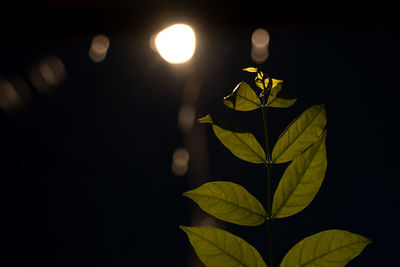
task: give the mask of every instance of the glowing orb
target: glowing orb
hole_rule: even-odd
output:
[[[159,54],[160,54],[163,59],[170,63],[175,64],[183,63],[191,59],[194,53],[196,44],[196,40],[195,35],[193,30],[190,26],[183,24],[176,24],[169,27],[158,33],[155,39],[155,45]]]

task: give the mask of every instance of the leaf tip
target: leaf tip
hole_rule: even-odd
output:
[[[235,108],[234,105],[233,99],[229,98],[231,96],[227,96],[225,97],[224,97],[223,101],[224,105],[228,107],[229,108],[235,109],[233,108]]]
[[[191,191],[193,190],[190,190],[185,192],[182,194],[185,198],[186,197],[190,198],[190,196],[189,196]]]
[[[321,104],[316,106],[318,107],[318,108],[322,110],[325,110],[326,108],[326,104]]]
[[[182,231],[187,232],[187,229],[188,227],[181,225],[179,225],[179,227]]]
[[[244,71],[251,72],[253,73],[258,71],[258,68],[252,67],[249,67],[241,69]]]
[[[366,244],[365,246],[369,245],[370,244],[374,242],[370,239],[362,235],[360,235],[364,240]]]
[[[213,123],[212,117],[209,115],[207,115],[203,117],[198,119],[197,121],[200,123]]]

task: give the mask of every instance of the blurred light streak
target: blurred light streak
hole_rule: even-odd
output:
[[[212,216],[206,213],[204,213],[201,209],[197,209],[193,212],[191,220],[191,225],[202,226],[216,227],[222,229],[226,229],[225,224],[223,221],[219,220]]]
[[[196,113],[196,106],[198,98],[200,91],[200,85],[195,79],[191,79],[186,83],[182,92],[182,104],[179,112],[178,119],[178,125],[182,132],[185,134],[189,133],[192,129],[194,124]]]
[[[173,158],[171,168],[172,172],[177,176],[181,176],[187,173],[189,160],[189,153],[187,149],[183,148],[179,148],[175,150],[172,157]]]
[[[9,81],[4,79],[0,79],[0,108],[4,110],[9,110],[15,107],[20,105],[21,101],[21,100],[15,88]]]
[[[92,40],[91,45],[89,49],[89,57],[93,62],[98,63],[104,60],[107,54],[107,52],[109,48],[110,43],[109,39],[106,35],[100,34],[101,35],[96,35]]]
[[[213,227],[217,227],[221,229],[224,229],[223,225],[218,222],[215,218],[210,216],[211,215],[205,215],[204,217],[199,220],[195,222],[193,222],[194,225],[203,226]]]
[[[193,127],[194,122],[196,113],[194,106],[187,104],[181,106],[178,117],[178,124],[183,133],[186,133],[190,131]]]
[[[156,48],[159,53],[161,57],[169,63],[173,64],[177,64],[184,63],[191,59],[195,51],[196,45],[196,39],[195,34],[193,30],[190,26],[183,24],[175,24],[165,29],[158,33],[154,40]]]
[[[53,56],[42,60],[32,68],[28,75],[30,80],[32,84],[38,91],[43,92],[47,91],[49,88],[57,86],[64,80],[66,73],[65,67],[63,63],[60,58]]]
[[[253,32],[251,40],[252,41],[251,56],[254,62],[258,63],[262,63],[266,61],[269,55],[269,52],[268,47],[269,49],[270,35],[265,29],[259,28]]]
[[[194,79],[190,79],[185,83],[182,94],[182,103],[185,104],[190,104],[194,106],[196,105],[200,93],[201,83],[197,80],[199,79],[192,78]]]
[[[182,100],[177,119],[177,125],[183,134],[184,145],[190,152],[191,158],[188,172],[190,173],[188,177],[192,184],[197,184],[209,175],[209,169],[205,131],[204,127],[196,127],[195,121],[196,117],[196,109],[201,88],[201,81],[195,76],[195,72],[190,72],[190,75],[185,82],[182,92]]]

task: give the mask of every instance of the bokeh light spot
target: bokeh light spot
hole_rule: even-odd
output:
[[[98,34],[100,35],[97,35],[92,39],[91,46],[89,50],[89,57],[93,62],[98,63],[104,60],[107,54],[107,52],[109,48],[110,42],[108,37],[102,34]]]
[[[266,61],[269,55],[269,48],[270,36],[267,30],[266,30],[262,28],[257,28],[253,33],[251,39],[252,44],[251,55],[252,60],[257,63],[262,63]]]
[[[185,175],[188,169],[189,155],[189,154],[188,150],[184,148],[179,148],[175,150],[172,157],[173,159],[171,167],[171,171],[172,171],[174,175],[179,176]]]
[[[66,73],[65,67],[63,63],[59,57],[53,56],[54,57],[49,57],[42,60],[35,65],[31,70],[29,74],[29,78],[34,87],[39,91],[43,92],[48,90],[49,88],[57,86],[64,80]]]
[[[6,110],[7,110],[16,106],[20,103],[20,99],[13,85],[8,81],[4,79],[0,79],[0,108]]]
[[[265,62],[269,56],[268,47],[260,48],[256,48],[258,47],[253,46],[251,50],[251,56],[254,62],[259,63]]]
[[[264,48],[268,46],[269,44],[270,37],[268,32],[264,29],[260,28],[254,31],[252,35],[252,43],[255,47],[260,48]]]

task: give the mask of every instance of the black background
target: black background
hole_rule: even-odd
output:
[[[190,216],[198,207],[180,194],[203,182],[190,182],[187,176],[177,177],[171,173],[171,156],[176,147],[183,146],[183,136],[176,123],[181,101],[182,88],[193,78],[202,85],[196,115],[215,114],[254,132],[257,138],[263,138],[260,112],[237,113],[224,107],[221,100],[242,80],[251,82],[253,75],[241,72],[241,68],[254,65],[250,58],[251,32],[259,27],[265,27],[271,35],[270,56],[262,68],[274,77],[282,79],[298,98],[297,104],[286,110],[270,110],[271,139],[272,143],[294,118],[311,105],[325,103],[327,108],[328,128],[328,171],[320,191],[310,206],[295,216],[274,222],[275,255],[279,261],[292,246],[306,236],[328,229],[344,229],[367,236],[374,241],[348,266],[383,266],[395,264],[396,252],[399,179],[397,164],[398,78],[400,21],[392,6],[378,5],[350,7],[337,2],[320,6],[299,4],[295,7],[288,4],[185,1],[142,2],[108,1],[66,1],[15,1],[1,9],[0,75],[9,80],[19,76],[28,83],[33,96],[22,108],[12,111],[0,110],[0,118],[2,222],[3,266],[189,266],[194,256],[186,236],[177,226],[195,224]],[[265,198],[265,169],[236,159],[219,142],[207,127],[195,125],[198,131],[205,127],[208,151],[209,177],[195,177],[199,180],[230,180],[240,183],[261,200]],[[150,36],[166,26],[180,21],[194,26],[198,40],[196,54],[190,63],[178,67],[167,64],[149,46]],[[31,65],[46,56],[57,56],[63,61],[68,75],[62,84],[49,93],[41,94],[29,82],[26,76]],[[242,227],[226,224],[225,228],[249,241],[265,256],[266,252],[265,227]],[[110,37],[110,47],[105,61],[96,64],[89,60],[88,51],[92,37],[100,32]],[[274,176],[279,178],[285,166],[274,168]]]

